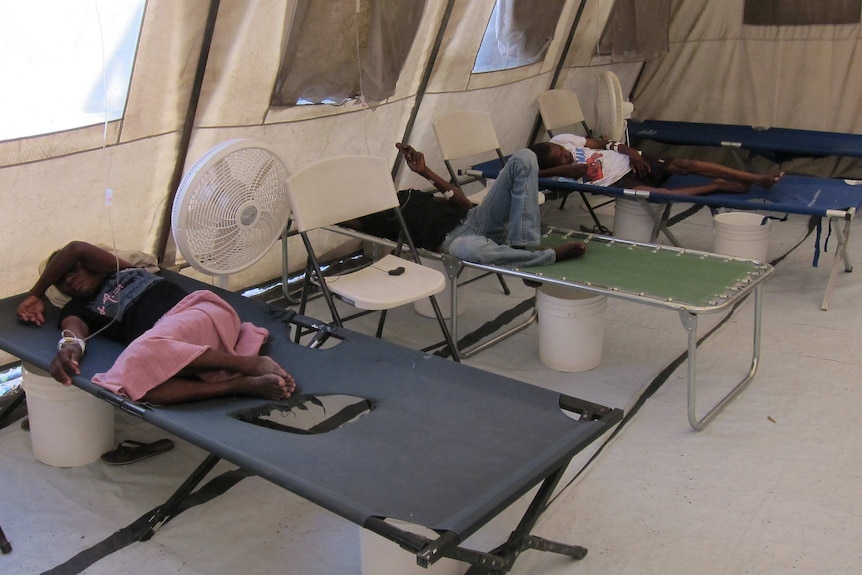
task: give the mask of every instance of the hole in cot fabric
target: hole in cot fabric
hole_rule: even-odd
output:
[[[270,403],[250,409],[235,412],[231,415],[241,421],[276,430],[306,435],[326,433],[357,420],[373,408],[370,400],[348,395],[299,395],[288,399]]]

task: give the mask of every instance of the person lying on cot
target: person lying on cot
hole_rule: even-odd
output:
[[[710,162],[661,156],[642,156],[639,151],[624,144],[570,134],[561,134],[548,141],[529,146],[537,156],[541,177],[567,177],[600,186],[644,190],[653,192],[686,195],[702,195],[718,191],[736,193],[746,193],[752,184],[769,189],[782,178],[783,172],[776,175],[760,175]],[[662,186],[671,175],[694,174],[714,178],[711,182],[703,185],[676,189],[667,189]]]
[[[19,320],[41,326],[45,323],[43,297],[51,284],[72,298],[61,310],[59,326],[63,330],[49,370],[53,378],[64,385],[71,385],[71,374],[80,374],[80,365],[89,338],[99,332],[127,346],[109,371],[93,376],[94,383],[136,401],[167,404],[232,395],[247,395],[277,400],[289,397],[296,389],[293,377],[269,357],[257,355],[268,334],[267,330],[248,323],[241,323],[234,309],[210,290],[201,290],[189,293],[175,283],[119,259],[112,253],[82,241],[73,241],[52,255],[39,279],[16,310]]]
[[[411,189],[398,191],[399,203],[408,231],[418,247],[438,252],[446,252],[464,261],[516,267],[545,265],[583,255],[586,248],[582,242],[569,242],[551,249],[531,249],[540,243],[540,222],[538,198],[538,166],[535,154],[526,148],[512,155],[480,205],[475,207],[460,189],[437,174],[426,165],[424,155],[410,146],[399,143],[395,146],[400,150],[411,170],[429,180],[444,197],[440,198],[431,193]],[[400,230],[396,217],[389,211],[342,223],[347,227],[396,241]]]

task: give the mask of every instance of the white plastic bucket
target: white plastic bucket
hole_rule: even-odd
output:
[[[23,367],[23,386],[25,391],[30,425],[31,442],[35,458],[45,464],[57,467],[71,467],[89,464],[99,459],[101,455],[114,447],[114,410],[111,405],[73,386],[66,387],[54,380],[47,372],[25,363]]]
[[[614,236],[618,238],[631,241],[649,243],[655,223],[640,201],[620,198],[616,198],[614,206]]]
[[[426,569],[417,565],[415,555],[402,549],[395,543],[367,529],[360,529],[360,543],[361,571],[362,575],[461,575],[467,571],[468,565],[462,562],[446,558],[441,559]],[[390,519],[386,521],[400,528],[433,539],[439,536],[436,533],[423,527],[400,521]]]
[[[607,296],[586,291],[552,284],[545,284],[537,290],[537,302],[539,318],[539,352],[540,360],[544,365],[562,372],[576,372],[589,370],[601,364],[604,332],[604,313],[607,307]]]
[[[769,220],[761,225],[764,220],[764,216],[750,212],[727,212],[714,215],[714,235],[713,252],[717,253],[766,262],[771,228],[771,224]]]
[[[445,319],[451,317],[451,295],[452,283],[441,260],[427,258],[423,258],[422,264],[430,268],[436,269],[445,275],[446,281],[446,286],[444,290],[435,295],[442,314]],[[428,298],[423,298],[414,302],[414,308],[416,312],[423,316],[431,318],[435,317],[431,303]],[[465,310],[466,304],[460,297],[457,304],[459,317]],[[464,273],[461,277],[464,278]]]

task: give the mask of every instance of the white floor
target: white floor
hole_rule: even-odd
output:
[[[775,275],[766,283],[761,364],[755,381],[704,432],[694,432],[687,422],[685,366],[677,370],[577,479],[560,491],[534,532],[547,538],[586,546],[590,553],[580,561],[530,550],[519,557],[512,574],[629,573],[633,574],[862,573],[862,446],[855,436],[856,415],[862,408],[862,389],[857,384],[862,313],[852,302],[862,300],[862,286],[854,274],[839,273],[829,312],[819,310],[831,263],[834,237],[818,268],[812,268],[813,235],[777,266]],[[219,498],[180,514],[146,543],[135,543],[91,565],[86,574],[160,573],[195,574],[360,574],[360,528],[258,478],[246,478]],[[33,459],[29,435],[13,424],[0,432],[0,524],[15,550],[0,558],[0,574],[40,573],[62,564],[165,500],[206,454],[178,438],[172,452],[125,467],[109,467],[100,462],[69,469],[50,468]],[[559,373],[539,362],[536,324],[471,359],[466,363],[627,411],[650,382],[686,349],[686,335],[675,312],[612,300],[606,315],[603,361],[599,367],[584,373]],[[703,345],[699,357],[702,406],[720,396],[747,370],[752,327],[750,302]],[[519,282],[509,282],[515,294],[505,298],[493,278],[476,282],[463,291],[468,307],[461,319],[462,335],[534,293]],[[417,347],[439,338],[435,323],[407,308],[391,314],[386,338]],[[473,547],[488,549],[502,542],[525,504],[520,501],[470,540]],[[712,244],[709,213],[700,213],[673,229],[686,246],[706,250]],[[776,258],[804,236],[806,221],[801,218],[774,224],[769,257]],[[153,440],[167,435],[125,414],[116,413],[117,439]],[[562,215],[553,203],[544,207],[544,221],[558,220],[572,226],[578,203],[574,197]],[[587,462],[588,453],[574,460],[568,479]],[[851,254],[862,251],[859,233],[851,240]],[[395,549],[393,556],[410,564],[409,553]],[[701,334],[721,318],[701,320]],[[370,333],[370,322],[350,326]],[[231,468],[221,463],[215,472]]]

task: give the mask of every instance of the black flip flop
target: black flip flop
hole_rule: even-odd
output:
[[[143,460],[163,452],[171,450],[174,446],[174,442],[169,439],[161,439],[150,443],[147,443],[134,440],[125,440],[119,443],[116,449],[105,453],[101,455],[101,460],[110,465],[124,465]]]

